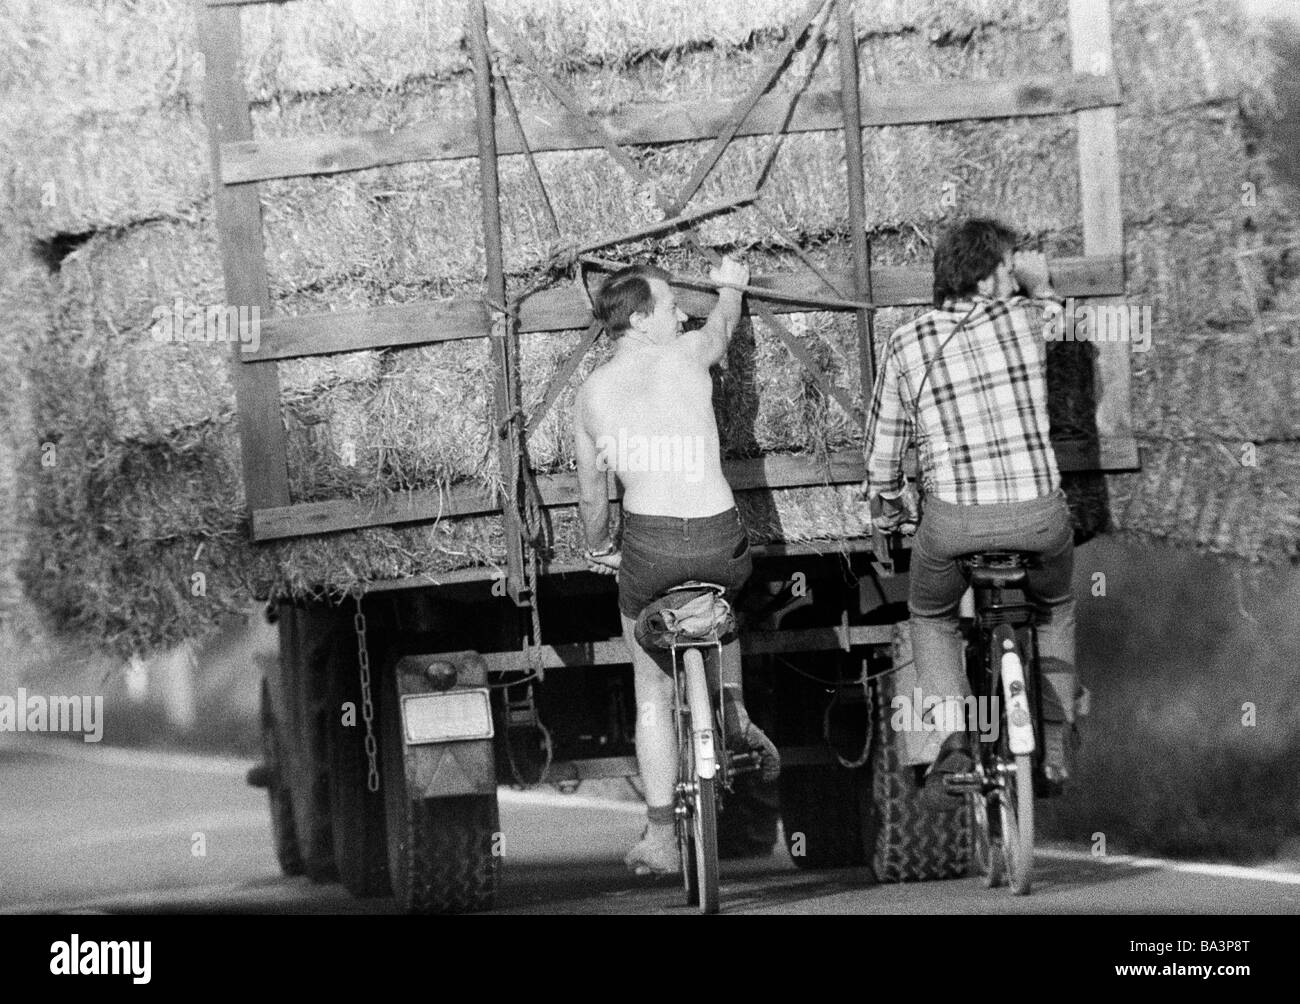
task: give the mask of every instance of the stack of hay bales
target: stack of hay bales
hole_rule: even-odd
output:
[[[149,334],[155,308],[220,303],[222,295],[192,4],[175,0],[89,7],[28,2],[10,7],[5,57],[7,230],[51,259],[49,274],[23,287],[42,330],[22,340],[34,431],[23,451],[54,442],[58,463],[29,471],[28,591],[52,614],[135,651],[199,635],[253,592],[301,595],[504,560],[500,519],[465,519],[252,546],[247,542],[228,346],[156,343]],[[1226,3],[1190,4],[1176,11],[1128,0],[1113,5],[1117,68],[1126,92],[1120,134],[1131,296],[1155,304],[1156,347],[1135,361],[1135,423],[1147,460],[1143,473],[1109,479],[1115,525],[1261,560],[1297,553],[1285,488],[1297,465],[1293,397],[1281,378],[1296,350],[1281,324],[1294,278],[1293,225],[1249,155],[1243,111],[1266,107],[1266,78],[1254,40]],[[498,476],[489,428],[491,364],[485,340],[292,361],[279,365],[293,501],[376,497],[402,489],[493,482]],[[467,159],[265,183],[261,189],[273,312],[295,314],[479,295],[484,268],[476,162]],[[471,113],[473,88],[459,2],[306,0],[244,9],[246,76],[258,138],[394,128]],[[927,265],[932,237],[955,216],[995,212],[1057,256],[1082,253],[1074,122],[1064,117],[878,129],[866,132],[867,215],[875,264]],[[739,98],[784,38],[791,6],[782,0],[669,0],[648,10],[607,1],[532,0],[498,5],[563,81],[601,112],[646,101]],[[1064,3],[903,1],[859,6],[858,19],[864,85],[1059,72],[1069,65]],[[747,250],[756,271],[799,272],[785,239],[839,271],[849,259],[842,135],[817,132],[786,137],[763,188],[763,207],[785,230],[750,208],[714,217],[699,228],[704,244]],[[826,400],[773,335],[757,325],[739,332],[715,395],[725,452],[733,458],[861,448],[861,427]],[[567,240],[585,241],[656,218],[651,201],[599,151],[539,153],[538,164]],[[847,488],[749,493],[743,504],[756,540],[836,540],[861,533],[863,513]],[[531,280],[555,238],[522,157],[501,162],[506,264],[514,289]],[[851,318],[807,313],[790,321],[840,385],[860,400]],[[736,140],[697,197],[697,205],[749,191],[773,144],[764,138]],[[531,411],[578,334],[523,336],[524,405]],[[573,469],[567,422],[572,386],[529,441],[538,471]],[[799,54],[776,88],[837,87],[834,44]],[[637,154],[669,192],[682,183],[707,143],[686,143]],[[606,251],[697,273],[705,268],[677,235]],[[528,70],[501,54],[517,104],[543,112],[560,107]],[[1057,368],[1054,420],[1066,428],[1079,418],[1077,358]],[[557,558],[581,546],[574,512],[553,512]],[[1095,477],[1085,493],[1087,533],[1103,520],[1106,486]],[[1239,440],[1262,442],[1256,468],[1227,463]],[[917,313],[893,308],[877,316],[878,339]],[[1241,181],[1257,180],[1258,205],[1241,210]],[[601,340],[578,377],[610,351]]]

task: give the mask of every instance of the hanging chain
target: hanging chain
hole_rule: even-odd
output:
[[[371,674],[366,633],[367,629],[366,620],[362,608],[362,599],[359,593],[355,596],[357,610],[354,616],[354,627],[357,641],[359,669],[362,700],[362,715],[366,731],[364,742],[364,747],[368,763],[367,787],[373,793],[380,791],[380,778],[378,764],[378,748],[373,726],[374,712],[371,684]]]

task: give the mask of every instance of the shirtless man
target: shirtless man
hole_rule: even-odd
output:
[[[644,834],[625,860],[639,874],[676,872],[681,869],[672,808],[677,772],[671,679],[636,641],[633,630],[638,613],[663,589],[693,578],[725,585],[731,601],[753,570],[748,540],[722,469],[709,368],[725,357],[728,341],[741,313],[741,293],[734,289],[720,289],[717,304],[700,330],[682,332],[687,315],[679,309],[666,272],[650,266],[633,266],[613,274],[594,297],[595,313],[616,345],[614,356],[590,375],[576,395],[573,416],[581,514],[592,568],[619,576],[619,603],[624,636],[632,654],[637,705],[636,743],[649,817]],[[777,749],[749,719],[742,702],[740,645],[734,640],[723,648],[721,663],[727,733],[758,755],[764,779],[774,779],[780,769]],[[623,536],[621,550],[611,537],[605,471],[615,469],[623,487]],[[727,257],[710,275],[716,282],[743,285],[748,281],[748,267]]]

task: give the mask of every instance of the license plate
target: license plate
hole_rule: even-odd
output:
[[[407,744],[416,744],[493,738],[494,732],[488,689],[456,690],[443,693],[404,695],[402,699],[402,710]]]

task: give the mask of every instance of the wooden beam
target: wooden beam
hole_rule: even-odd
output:
[[[1124,247],[1116,109],[1107,107],[1076,113],[1080,189],[1085,254],[1122,257]],[[1123,439],[1132,437],[1130,346],[1126,343],[1100,343],[1095,360],[1095,385],[1098,389],[1096,419],[1098,436],[1105,439]],[[1070,0],[1068,11],[1072,66],[1076,73],[1095,74],[1100,79],[1113,72],[1113,60],[1109,0]]]
[[[253,512],[253,539],[258,542],[371,527],[490,515],[501,512],[495,495],[473,484],[460,484],[444,490],[432,489],[402,492],[374,502],[340,499],[262,509]],[[723,472],[735,492],[860,484],[866,474],[862,453],[849,449],[831,454],[824,464],[806,455],[775,455],[762,458],[724,461]],[[1096,444],[1079,441],[1054,441],[1060,470],[1131,470],[1137,466],[1137,443],[1132,439],[1104,440]],[[577,505],[579,497],[577,478],[571,473],[536,476],[544,505],[548,508]],[[608,499],[616,502],[620,497],[611,478]]]
[[[767,65],[749,91],[732,110],[710,147],[696,164],[689,178],[665,212],[669,215],[679,212],[689,202],[723,154],[740,127],[766,92],[771,88],[807,32],[817,14],[830,0],[812,0],[794,23],[786,41]]]
[[[861,128],[856,124],[861,121],[860,78],[856,32],[852,0],[837,0],[839,11],[839,59],[845,143],[852,272],[854,295],[858,300],[873,300],[873,289],[865,222],[865,184]],[[861,309],[855,311],[855,325],[858,337],[859,376],[864,407],[869,407],[872,397],[874,378],[874,316],[871,310]]]
[[[409,162],[465,159],[476,156],[477,142],[473,119],[450,119],[424,123],[401,129],[262,140],[241,139],[223,146],[221,179],[225,184],[361,170]],[[861,111],[863,127],[1064,114],[1121,104],[1117,77],[1079,73],[992,80],[906,83],[872,90],[871,100]],[[645,145],[714,139],[727,124],[734,103],[719,99],[633,105],[597,120],[619,145]],[[597,149],[604,145],[593,136],[588,122],[565,110],[548,110],[544,113],[521,110],[522,124],[533,152]],[[816,89],[798,99],[786,132],[828,131],[843,128],[839,89]],[[788,108],[788,97],[770,93],[759,100],[735,133],[739,136],[769,135],[782,128]],[[512,122],[503,119],[497,123],[497,151],[504,155],[522,154],[525,148]]]
[[[873,549],[869,538],[839,538],[841,539],[788,543],[756,544],[751,549],[756,558],[799,559],[805,558],[836,559],[869,552]],[[400,579],[372,581],[360,587],[363,592],[386,592],[425,587],[438,587],[448,585],[481,583],[499,578],[499,569],[482,565],[443,573],[415,575]],[[584,562],[558,561],[546,564],[546,573],[552,578],[580,573],[590,574],[589,566]],[[904,549],[910,545],[906,538],[903,542]]]
[[[364,310],[315,313],[289,317],[263,317],[257,351],[238,355],[244,363],[254,363],[387,347],[403,347],[490,336],[492,323],[485,307],[479,300],[451,300],[377,307]],[[539,291],[520,304],[519,329],[521,333],[579,330],[593,323],[590,307],[581,290],[568,285]],[[1089,258],[1059,259],[1049,262],[1055,290],[1061,295],[1079,298],[1123,293],[1123,260],[1118,256],[1097,256]],[[876,306],[923,306],[932,302],[933,274],[929,268],[880,266],[871,271]],[[811,312],[824,287],[821,281],[802,274],[751,277],[751,286],[769,288],[787,297],[789,302],[771,301],[770,309],[775,313]],[[716,299],[709,293],[679,287],[678,303],[693,318],[707,317]],[[843,288],[853,288],[852,275],[833,271],[829,277]]]
[[[532,433],[564,391],[580,366],[583,359],[603,328],[602,324],[593,320],[584,333],[579,343],[556,372],[552,375],[538,408],[528,417],[525,432]]]
[[[246,356],[241,338],[233,344],[232,373],[239,427],[245,499],[250,510],[287,505],[290,499],[285,435],[281,411],[280,385],[277,367],[249,367],[239,364]],[[243,81],[239,10],[234,6],[200,8],[199,36],[204,55],[204,96],[212,177],[220,177],[223,146],[231,141],[245,141],[252,136],[251,116]],[[249,309],[261,318],[270,315],[269,287],[266,272],[259,184],[214,185],[214,202],[222,260],[226,304]]]
[[[520,462],[514,434],[506,428],[519,404],[520,392],[514,369],[513,339],[517,338],[513,320],[506,312],[506,289],[499,198],[499,183],[492,81],[484,0],[468,0],[467,23],[475,81],[475,98],[482,216],[486,265],[485,298],[499,307],[489,330],[495,363],[493,419],[496,430],[498,464],[505,492],[515,487]],[[509,497],[501,506],[507,561],[507,592],[517,606],[528,606],[533,600],[525,578],[522,526],[517,497]]]

